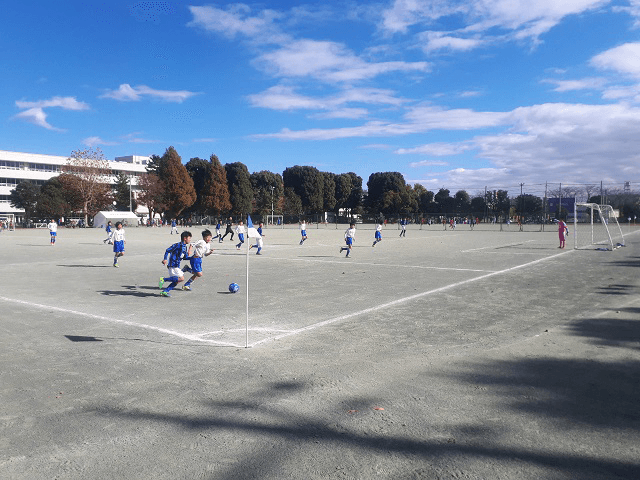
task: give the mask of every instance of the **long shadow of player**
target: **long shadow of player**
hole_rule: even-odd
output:
[[[104,290],[98,292],[101,294],[107,296],[126,296],[145,297],[156,296],[156,294],[137,291],[120,291]]]

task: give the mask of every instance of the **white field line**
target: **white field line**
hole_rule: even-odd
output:
[[[15,299],[0,297],[0,301],[19,304],[25,306],[42,310],[53,311],[89,318],[102,321],[114,323],[150,330],[184,339],[186,340],[203,342],[226,346],[242,347],[245,345],[238,345],[226,342],[222,342],[202,339],[200,335],[195,335],[187,334],[164,328],[123,320],[67,309],[59,307],[46,305]]]
[[[331,324],[365,314],[374,312],[414,300],[429,295],[438,293],[497,275],[507,273],[573,252],[575,250],[570,250],[503,270],[490,272],[483,275],[399,299],[362,310],[323,321],[297,329],[291,330],[257,328],[248,330],[263,333],[281,332],[278,335],[249,344],[248,347],[254,347],[263,343],[310,331]],[[218,331],[199,334],[189,334],[150,325],[123,320],[52,306],[15,299],[0,296],[0,301],[18,304],[42,310],[55,311],[102,321],[126,325],[131,327],[145,329],[191,341],[207,343],[214,345],[241,348],[245,345],[206,339],[202,336],[218,335]],[[220,333],[229,333],[242,331],[242,329],[227,330]]]
[[[263,343],[310,331],[328,325],[362,315],[375,312],[433,294],[438,293],[470,283],[485,279],[493,276],[511,272],[523,268],[548,260],[574,252],[571,249],[554,255],[502,270],[489,273],[424,292],[416,294],[369,308],[330,319],[307,326],[249,344],[249,347],[253,347]]]
[[[538,241],[536,240],[528,240],[526,241],[501,245],[493,246],[482,247],[464,250],[461,251],[461,253],[465,253],[482,250],[489,249],[495,249],[508,247],[522,245],[526,243]]]
[[[476,272],[484,273],[485,272],[495,272],[495,270],[459,268],[445,267],[439,267],[415,265],[388,264],[367,262],[359,262],[351,260],[347,264],[351,266],[356,265],[364,265],[385,267],[404,268],[426,269],[431,270],[459,271]],[[327,263],[335,263],[345,265],[345,260],[329,260],[300,258],[290,258],[267,256],[262,257],[269,260],[288,261]],[[353,259],[353,256],[349,258]]]

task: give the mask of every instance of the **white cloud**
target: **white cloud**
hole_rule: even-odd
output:
[[[189,98],[198,94],[199,93],[182,90],[178,91],[160,90],[154,89],[144,85],[132,87],[128,84],[121,84],[117,90],[110,90],[99,97],[102,98],[109,98],[121,101],[141,101],[143,96],[147,96],[160,99],[169,102],[181,103]]]
[[[15,101],[17,107],[26,109],[31,108],[40,108],[59,107],[68,110],[85,110],[90,108],[89,105],[84,102],[79,101],[74,97],[65,97],[55,96],[48,100],[42,100],[34,102],[22,101]]]
[[[449,164],[448,162],[439,160],[422,160],[424,161],[412,162],[409,165],[410,167],[415,168],[425,166],[445,166]]]
[[[309,40],[305,39],[291,42],[276,50],[262,54],[255,63],[269,73],[277,77],[296,78],[311,77],[328,83],[355,82],[373,78],[382,74],[394,72],[427,72],[431,65],[427,62],[409,62],[399,61],[370,63],[357,56],[343,45],[337,42]]]
[[[436,156],[450,156],[460,154],[475,147],[472,145],[461,142],[462,143],[432,143],[412,148],[402,148],[398,149],[393,153],[402,154],[424,154]]]
[[[49,124],[46,120],[47,115],[42,108],[38,107],[34,107],[19,113],[14,117],[25,120],[30,123],[54,131],[63,132],[64,130],[55,127]]]
[[[225,10],[212,6],[188,6],[194,19],[186,25],[201,28],[207,31],[219,34],[230,39],[240,36],[262,43],[281,43],[290,39],[288,35],[283,34],[275,22],[284,16],[273,10],[261,10],[258,15],[251,16],[251,8],[244,4],[232,4]]]
[[[101,137],[96,136],[92,136],[86,138],[82,141],[84,145],[91,147],[94,147],[99,145],[103,145],[110,146],[119,145],[119,143],[115,142],[106,141],[101,138]]]
[[[28,101],[15,101],[17,107],[25,110],[17,114],[14,118],[18,118],[50,130],[55,131],[63,132],[64,130],[53,126],[46,121],[47,115],[44,110],[46,108],[61,108],[65,110],[71,110],[76,111],[90,109],[89,105],[84,102],[79,101],[74,97],[67,97],[55,96],[50,99],[32,102]]]
[[[437,50],[466,51],[477,48],[485,44],[487,41],[479,38],[464,38],[448,35],[443,32],[425,32],[419,36],[420,42],[425,42],[425,45],[421,48],[427,53],[429,53]]]
[[[622,74],[629,75],[635,78],[640,78],[640,43],[627,43],[611,49],[597,55],[591,59],[590,63],[597,68],[612,70]]]
[[[340,118],[349,119],[357,119],[366,117],[369,113],[367,109],[361,108],[342,108],[323,113],[318,113],[310,116],[311,118],[322,119],[336,119]]]
[[[555,85],[554,91],[559,92],[563,92],[581,90],[601,90],[606,85],[607,81],[605,78],[599,77],[591,77],[575,80],[566,80],[546,79],[542,81],[545,83],[549,83]]]
[[[613,6],[612,9],[613,12],[622,12],[626,13],[635,18],[634,22],[633,27],[636,28],[640,27],[640,0],[629,0],[629,6]]]

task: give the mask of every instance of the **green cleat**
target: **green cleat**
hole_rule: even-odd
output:
[[[114,262],[113,267],[119,268],[119,266],[116,262],[115,264]]]
[[[187,285],[183,285],[185,286],[182,286],[182,290],[187,291],[191,291],[191,287]]]
[[[162,277],[161,277],[158,284],[158,288],[161,289],[162,289],[165,282],[164,278]]]
[[[164,297],[170,297],[170,294],[168,292],[164,291],[159,294]]]

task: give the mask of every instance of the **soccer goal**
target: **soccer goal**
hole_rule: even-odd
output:
[[[284,219],[283,215],[267,215],[267,225],[283,228],[284,228]]]
[[[615,212],[610,205],[600,205],[592,203],[574,203],[574,220],[573,224],[574,232],[574,249],[583,249],[613,250],[624,245],[624,237]]]
[[[15,215],[13,214],[5,214],[1,216],[0,217],[0,231],[5,229],[9,231],[15,231]]]

